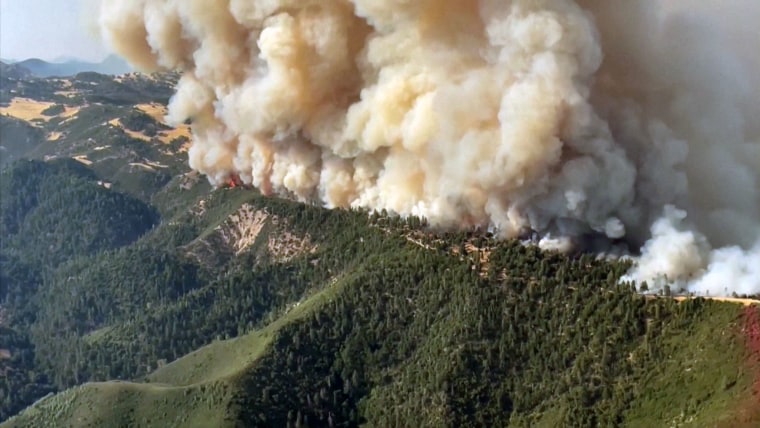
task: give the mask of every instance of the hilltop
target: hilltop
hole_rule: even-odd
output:
[[[499,241],[487,232],[435,230],[422,219],[351,210],[332,210],[261,195],[249,189],[213,189],[186,166],[190,126],[172,127],[162,119],[177,75],[102,75],[86,72],[66,79],[2,76],[0,184],[0,369],[7,375],[0,384],[0,419],[3,427],[52,426],[361,426],[756,426],[760,418],[754,402],[760,377],[757,306],[690,298],[651,298],[639,293],[634,284],[619,283],[629,264],[541,251],[516,241]]]
[[[649,426],[667,421],[699,427],[738,420],[741,400],[750,397],[754,372],[742,338],[747,311],[739,305],[695,299],[680,303],[670,299],[649,300],[615,281],[626,267],[583,257],[575,260],[479,235],[424,235],[430,250],[409,241],[412,225],[393,218],[346,211],[329,211],[256,195],[244,190],[223,190],[197,203],[191,213],[178,218],[172,233],[160,226],[121,250],[62,266],[39,295],[58,304],[40,312],[36,320],[35,355],[57,389],[79,384],[82,379],[94,380],[37,403],[8,426],[107,426],[142,425],[161,426],[325,426],[335,424],[387,426],[402,421],[421,426],[474,426],[511,424],[517,426]],[[487,269],[478,266],[484,248],[490,251]],[[60,356],[87,355],[84,361]],[[219,253],[206,254],[210,246]]]
[[[189,127],[171,128],[164,123],[165,106],[171,94],[177,76],[128,74],[114,77],[91,73],[81,73],[71,78],[19,79],[3,76],[0,89],[0,167],[20,158],[46,159],[71,158],[91,167],[109,182],[114,181],[133,194],[144,197],[159,189],[177,175],[189,171],[181,153],[186,150],[190,135]]]
[[[26,78],[31,77],[32,73],[30,70],[24,67],[17,64],[8,63],[8,62],[0,60],[0,77],[8,77],[14,79],[22,79]]]
[[[69,77],[84,72],[92,72],[110,75],[118,75],[130,72],[132,71],[131,67],[122,59],[114,55],[110,55],[98,63],[82,61],[77,59],[68,59],[64,61],[49,62],[38,58],[32,58],[21,61],[13,62],[2,61],[18,70],[22,70],[30,76],[43,78],[50,77]]]

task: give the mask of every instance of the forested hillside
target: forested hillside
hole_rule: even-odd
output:
[[[8,312],[32,319],[29,332],[36,358],[35,370],[45,374],[48,387],[60,390],[89,381],[142,380],[143,384],[88,384],[42,402],[11,423],[65,426],[83,418],[97,426],[155,425],[334,426],[372,425],[455,426],[615,426],[668,420],[699,425],[731,420],[737,400],[749,393],[752,381],[741,337],[742,307],[697,299],[679,303],[669,299],[650,299],[617,282],[627,265],[550,254],[513,242],[499,242],[484,234],[433,234],[414,228],[422,222],[356,212],[327,210],[259,196],[245,190],[220,190],[126,247],[70,260],[47,273],[34,296],[40,302],[56,302],[28,313],[9,305]],[[228,257],[208,255],[199,249],[211,243]],[[236,342],[216,341],[241,336]]]
[[[3,338],[0,347],[10,354],[8,359],[0,358],[0,362],[10,372],[0,390],[4,405],[0,414],[6,418],[50,389],[47,376],[38,370],[33,342],[29,342],[30,323],[34,323],[40,314],[56,304],[55,300],[39,300],[37,294],[46,277],[60,265],[75,258],[90,256],[129,244],[156,225],[160,217],[155,210],[141,201],[123,194],[110,191],[99,185],[93,172],[74,160],[63,159],[54,162],[22,161],[0,173],[0,236],[0,302],[2,309]]]
[[[248,189],[212,189],[184,166],[184,134],[157,120],[157,98],[167,91],[149,89],[172,77],[133,77],[120,81],[87,74],[66,83],[40,80],[14,82],[16,90],[40,91],[39,100],[50,99],[76,111],[71,121],[54,108],[48,121],[29,119],[23,125],[45,138],[33,146],[9,145],[17,156],[39,159],[11,162],[0,174],[0,323],[0,421],[9,427],[209,426],[454,426],[758,426],[760,414],[756,405],[760,375],[757,307],[695,299],[678,302],[663,296],[641,295],[634,285],[618,281],[630,264],[544,252],[516,241],[501,241],[484,231],[447,231],[430,229],[423,218],[403,219],[384,213],[327,209],[264,196]],[[64,95],[44,91],[69,84],[86,88]],[[113,81],[102,90],[85,82]]]
[[[177,77],[170,74],[147,76],[133,74],[116,77],[87,72],[67,78],[40,79],[26,74],[2,72],[0,79],[0,181],[0,365],[5,376],[0,384],[0,421],[5,419],[61,385],[45,368],[45,354],[37,352],[39,341],[46,337],[68,336],[63,326],[38,328],[56,302],[47,298],[56,274],[73,271],[77,265],[92,265],[92,260],[129,245],[159,224],[162,211],[184,204],[187,195],[174,192],[182,182],[194,184],[194,195],[208,190],[208,186],[198,185],[197,178],[183,176],[187,169],[179,152],[187,141],[188,129],[171,129],[162,123],[162,111]],[[160,257],[159,253],[143,251],[151,257]],[[167,191],[150,200],[167,186]]]

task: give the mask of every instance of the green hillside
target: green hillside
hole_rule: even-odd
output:
[[[47,163],[36,161],[22,161],[0,172],[0,274],[0,328],[4,332],[0,337],[0,349],[8,352],[7,358],[0,358],[0,368],[11,373],[0,386],[0,396],[3,400],[0,415],[6,418],[52,389],[46,373],[39,371],[34,341],[30,339],[30,327],[47,308],[56,305],[55,301],[38,300],[37,295],[43,291],[48,276],[61,265],[72,259],[94,255],[130,244],[157,224],[160,219],[156,211],[141,201],[127,195],[111,191],[99,185],[94,173],[76,161],[62,159]]]
[[[38,146],[43,140],[43,134],[41,130],[21,120],[8,116],[0,115],[0,168],[22,158],[29,152]]]
[[[760,314],[757,307],[694,298],[679,302],[666,296],[641,295],[633,284],[618,283],[629,264],[544,252],[516,241],[499,241],[487,232],[434,230],[422,219],[346,210],[332,210],[269,197],[241,188],[212,190],[204,178],[189,172],[183,147],[187,140],[156,117],[157,103],[165,103],[176,75],[110,77],[88,73],[65,79],[14,78],[5,83],[37,103],[50,103],[44,119],[1,118],[19,129],[15,142],[2,144],[15,150],[0,174],[0,367],[0,427],[194,427],[514,426],[751,427],[760,425],[756,403],[760,376]]]
[[[203,203],[206,210],[181,224],[194,231],[181,238],[159,227],[129,247],[60,267],[38,295],[57,304],[40,312],[31,331],[41,368],[60,389],[90,380],[124,379],[138,382],[86,383],[41,402],[11,421],[9,426],[292,426],[394,426],[645,426],[666,421],[688,426],[704,426],[734,420],[737,401],[748,395],[754,375],[746,365],[741,333],[742,306],[695,299],[680,304],[670,299],[648,299],[616,281],[628,266],[546,253],[514,242],[497,242],[486,235],[417,233],[408,221],[347,211],[329,211],[240,191],[222,190]],[[235,229],[228,221],[246,211],[267,217],[244,252],[205,263],[201,242],[215,242]],[[313,248],[283,261],[270,243],[286,230],[299,237],[308,234]]]

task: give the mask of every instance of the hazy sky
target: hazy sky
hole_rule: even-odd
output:
[[[21,60],[33,57],[49,60],[65,57],[75,57],[93,61],[100,60],[108,54],[92,30],[94,19],[88,22],[88,17],[94,17],[93,1],[77,0],[0,0],[0,58]]]

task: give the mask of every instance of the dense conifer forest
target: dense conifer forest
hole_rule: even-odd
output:
[[[10,238],[2,242],[4,331],[0,348],[11,351],[11,358],[2,361],[8,375],[1,386],[4,419],[48,393],[91,382],[122,380],[181,387],[211,385],[202,400],[212,400],[229,425],[257,426],[619,426],[653,414],[640,410],[654,383],[689,367],[714,380],[721,396],[732,398],[748,388],[739,333],[741,310],[739,306],[694,299],[683,302],[640,295],[634,285],[618,282],[629,264],[599,261],[589,256],[568,257],[479,232],[439,233],[426,228],[424,220],[320,208],[261,196],[249,190],[220,190],[191,202],[172,219],[160,219],[159,210],[128,195],[102,188],[93,172],[74,161],[24,161],[3,172],[2,229]],[[174,366],[183,364],[181,357],[207,345],[257,333],[270,328],[259,358],[237,365],[221,356],[204,362],[211,366],[232,364],[231,374],[208,380]],[[700,407],[715,400],[717,392],[694,389],[689,395],[650,405],[663,417],[704,417]],[[250,243],[225,257],[222,237],[231,233],[243,207],[266,218]],[[684,352],[681,341],[693,335],[700,347],[720,345],[728,359],[720,364],[703,358],[666,367],[670,357]],[[310,248],[283,259],[272,246],[285,233],[310,242]],[[191,410],[172,420],[176,427],[193,420]],[[678,383],[702,385],[703,380],[681,374]],[[132,412],[128,423],[147,424],[147,416]],[[16,423],[52,421],[21,417]],[[294,317],[302,304],[309,309]]]
[[[4,115],[0,184],[0,408],[0,426],[310,427],[401,426],[457,427],[502,426],[546,427],[687,426],[758,426],[760,351],[751,334],[760,330],[758,308],[697,298],[672,299],[663,294],[642,294],[645,285],[619,282],[630,263],[546,252],[517,241],[499,240],[486,231],[433,229],[422,219],[353,210],[333,210],[260,195],[252,189],[214,189],[186,167],[185,138],[150,114],[166,99],[176,76],[114,78],[85,73],[68,81],[3,77],[3,103],[20,93],[46,104],[47,118],[26,122]],[[62,87],[74,88],[67,98],[59,94]],[[61,116],[76,109],[72,120]]]

